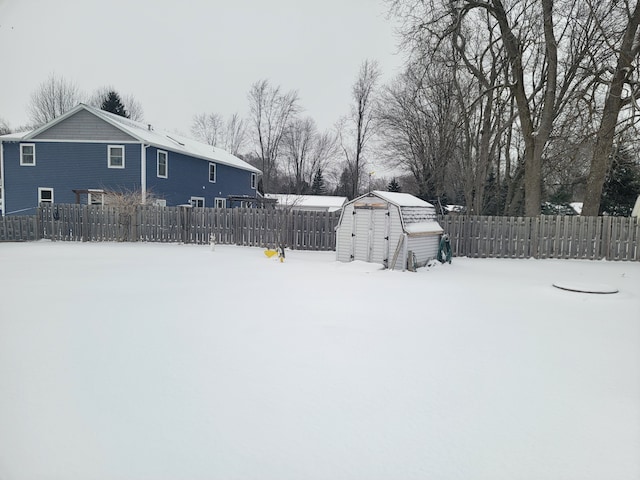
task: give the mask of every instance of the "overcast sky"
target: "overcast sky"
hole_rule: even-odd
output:
[[[226,116],[238,111],[244,116],[248,111],[247,93],[252,83],[264,77],[285,90],[296,89],[307,114],[314,118],[321,129],[328,128],[349,109],[350,91],[361,62],[367,58],[379,60],[385,81],[396,75],[402,66],[402,57],[398,54],[393,22],[386,18],[386,6],[381,0],[185,0],[181,1],[119,0],[0,0],[0,63],[0,115],[14,128],[28,121],[27,106],[31,93],[53,72],[75,82],[83,90],[89,93],[101,86],[112,85],[122,94],[131,94],[143,105],[146,121],[162,129],[188,132],[194,113],[217,112]]]

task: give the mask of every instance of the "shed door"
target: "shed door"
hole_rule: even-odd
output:
[[[353,256],[354,260],[359,260],[369,262],[383,263],[387,249],[388,225],[388,210],[385,208],[367,208],[354,208],[354,229]]]

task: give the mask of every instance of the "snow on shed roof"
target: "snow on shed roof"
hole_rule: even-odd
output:
[[[401,193],[381,191],[373,191],[374,194],[380,197],[389,202],[401,207],[433,207],[433,205],[410,194],[405,193]]]
[[[85,110],[91,113],[140,141],[151,145],[187,155],[257,173],[261,173],[261,171],[232,154],[222,149],[176,134],[154,129],[148,124],[135,121],[83,104],[81,104],[49,123],[24,136],[28,138],[38,135],[50,127],[71,116],[81,110]]]
[[[347,200],[347,197],[335,196],[313,195],[280,194],[265,194],[265,198],[276,199],[280,205],[304,207],[309,208],[326,208],[330,211],[340,210]]]
[[[443,233],[444,231],[438,222],[434,220],[429,221],[425,221],[413,223],[405,224],[405,231],[410,234],[421,233]]]

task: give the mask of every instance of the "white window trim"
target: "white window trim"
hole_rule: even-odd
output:
[[[217,208],[226,208],[226,198],[216,197],[215,196],[214,203],[214,207]],[[222,206],[218,206],[219,201],[220,202],[222,203]]]
[[[108,156],[108,168],[117,169],[124,169],[125,167],[125,146],[123,145],[108,145],[107,158]],[[111,162],[111,151],[113,148],[117,148],[122,149],[122,165],[112,165]]]
[[[208,170],[209,182],[212,183],[216,183],[217,175],[217,167],[216,163],[210,162],[209,165],[209,172]],[[214,178],[215,179],[211,180],[211,166],[215,167],[214,168]]]
[[[87,205],[91,206],[92,205],[96,206],[100,205],[104,206],[104,191],[100,191],[96,190],[97,191],[89,191],[87,197]],[[98,202],[94,202],[92,201],[94,196],[99,197],[100,201]]]
[[[200,197],[192,196],[190,199],[190,203],[192,206],[193,208],[193,201],[195,200],[202,201],[202,207],[206,206],[205,205],[205,199],[204,197]],[[199,208],[201,207],[196,207]]]
[[[158,150],[157,153],[157,177],[160,178],[168,178],[168,151]],[[164,154],[165,162],[165,175],[161,175],[160,172],[160,158],[161,154]]]
[[[46,200],[45,203],[54,203],[54,189],[50,187],[38,187],[38,204],[39,206],[42,202],[43,204],[42,196],[42,192],[45,191],[50,191],[51,193],[51,201]]]
[[[20,146],[20,166],[35,166],[36,164],[36,150],[35,143],[21,143]],[[33,149],[33,163],[25,163],[23,160],[23,147],[27,147],[25,146],[31,146]]]
[[[155,206],[162,207],[166,207],[166,199],[155,199],[153,203]]]
[[[257,177],[256,173],[251,173],[251,189],[256,189],[257,187]]]

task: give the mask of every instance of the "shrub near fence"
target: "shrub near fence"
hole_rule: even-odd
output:
[[[453,256],[513,258],[546,258],[577,259],[640,260],[640,224],[636,218],[624,217],[543,216],[535,217],[452,216],[440,216],[439,221],[445,231],[450,236]]]

